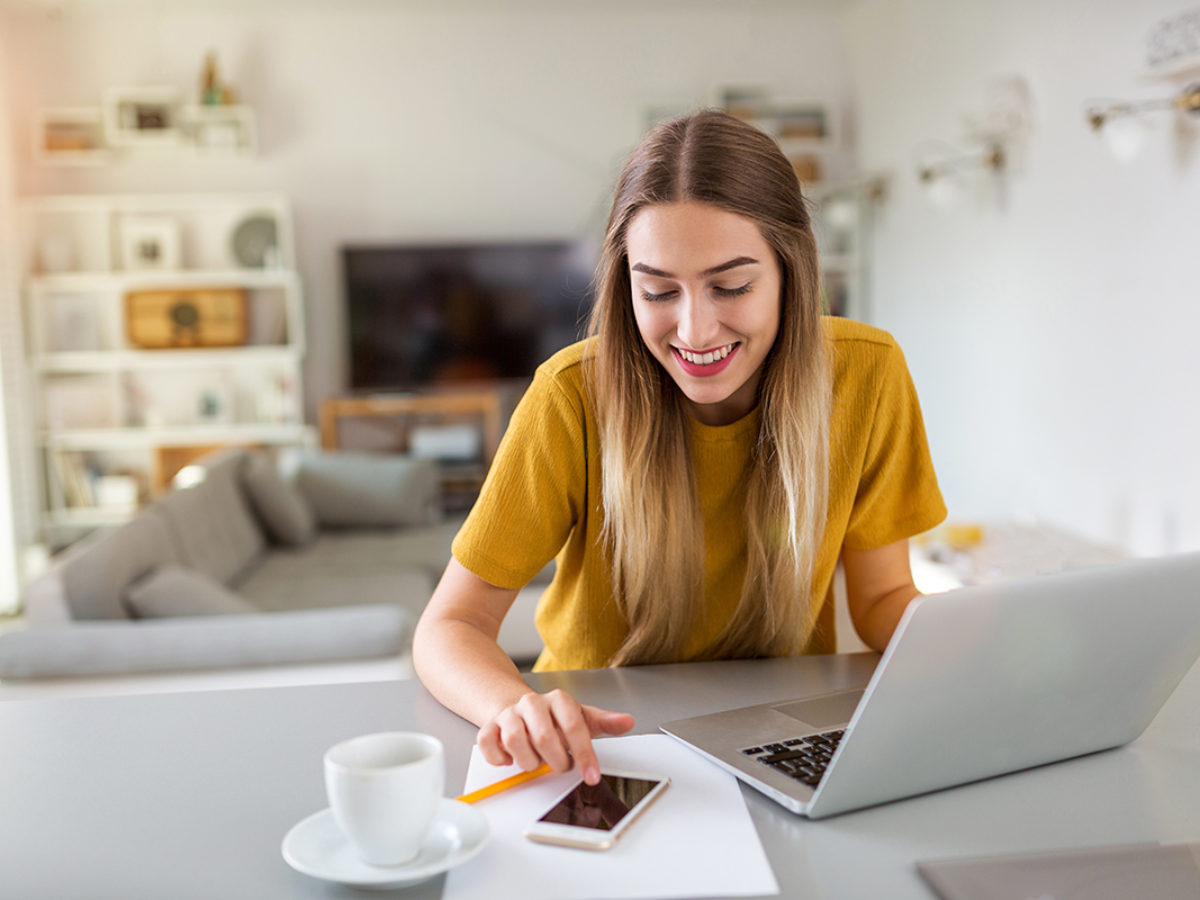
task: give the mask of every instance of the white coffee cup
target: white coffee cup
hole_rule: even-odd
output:
[[[371,865],[398,866],[411,861],[418,855],[422,841],[432,824],[444,790],[444,753],[441,741],[429,735],[412,732],[387,732],[360,736],[332,746],[323,757],[327,793],[334,818],[360,857]]]

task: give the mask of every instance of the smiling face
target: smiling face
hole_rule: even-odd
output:
[[[725,425],[745,416],[754,406],[764,363],[779,330],[782,277],[776,255],[753,220],[708,204],[688,202],[646,206],[632,218],[625,236],[636,323],[646,346],[683,392],[690,415],[706,425]]]

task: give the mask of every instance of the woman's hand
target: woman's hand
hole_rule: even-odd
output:
[[[424,684],[439,701],[466,719],[482,724],[477,739],[484,759],[495,766],[517,764],[529,772],[544,762],[560,773],[576,765],[588,784],[598,783],[600,774],[591,738],[604,734],[623,734],[634,727],[631,715],[582,705],[562,689],[540,694],[532,691],[511,660],[496,643],[500,625],[519,591],[490,585],[452,559],[420,620],[414,638],[414,662]]]
[[[597,784],[600,779],[599,767],[591,739],[603,734],[616,735],[626,733],[635,725],[632,715],[583,705],[563,690],[557,689],[545,694],[527,692],[514,704],[505,708],[480,728],[477,740],[484,759],[492,765],[510,765],[515,763],[528,772],[545,762],[556,772],[568,771],[574,763],[587,784]]]

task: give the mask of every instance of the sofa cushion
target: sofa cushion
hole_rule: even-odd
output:
[[[218,582],[199,572],[174,565],[168,565],[157,569],[129,585],[124,594],[125,606],[135,618],[152,618],[244,614],[256,612],[256,608]]]
[[[244,599],[263,612],[369,604],[392,604],[401,606],[412,614],[414,621],[419,617],[432,595],[435,582],[427,572],[420,570],[396,570],[384,572],[320,571],[307,567],[289,568],[279,554],[271,554],[238,589]]]
[[[312,540],[316,532],[316,519],[307,502],[295,486],[284,481],[272,460],[264,454],[252,453],[247,459],[242,472],[243,482],[252,507],[257,514],[267,533],[275,542],[289,546],[303,546]]]
[[[441,481],[437,464],[431,460],[420,460],[402,456],[359,453],[338,453],[334,454],[304,454],[296,460],[295,483],[311,507],[319,524],[324,527],[385,527],[423,525],[438,521],[441,517],[440,502]]]
[[[129,584],[160,566],[179,562],[179,556],[167,536],[165,519],[152,509],[146,509],[132,520],[116,529],[93,536],[68,552],[61,565],[61,582],[65,598],[73,618],[87,620],[112,619],[127,619],[128,615],[122,603],[123,594]]]
[[[442,574],[451,557],[451,543],[464,517],[456,512],[455,516],[435,525],[408,528],[330,529],[320,531],[314,541],[300,550],[279,548],[265,555],[254,573],[270,568],[277,568],[301,576],[351,572],[360,574],[396,572],[402,570],[420,570],[436,581]]]
[[[160,619],[141,622],[95,622],[21,630],[0,634],[0,679],[110,675],[269,665],[284,665],[400,655],[408,650],[413,620],[397,606],[372,605],[325,610],[311,610],[243,616],[214,616],[191,619]]]
[[[203,475],[202,480],[187,487],[170,491],[152,507],[168,519],[172,538],[181,562],[225,584],[235,584],[256,562],[266,545],[265,538],[243,494],[240,470],[246,459],[245,450],[224,452],[210,462],[195,468]]]

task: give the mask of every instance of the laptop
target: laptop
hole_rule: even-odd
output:
[[[920,597],[910,603],[866,688],[791,699],[667,722],[660,728],[793,812],[819,818],[1050,763],[1126,744],[1141,734],[1200,655],[1200,552],[1025,578]]]

